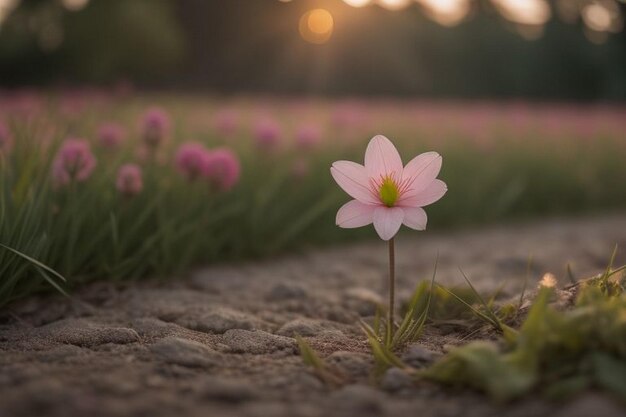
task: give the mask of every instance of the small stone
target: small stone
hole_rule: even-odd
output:
[[[335,329],[332,323],[327,321],[304,318],[300,318],[291,321],[283,325],[277,332],[277,334],[292,337],[296,335],[305,336],[315,336],[325,331]]]
[[[168,323],[158,319],[149,317],[144,317],[132,320],[131,326],[140,336],[145,337],[163,337],[172,333],[177,326],[171,323]]]
[[[263,354],[281,351],[295,352],[296,348],[295,340],[291,338],[275,335],[259,330],[250,331],[250,330],[233,329],[225,332],[223,337],[225,342],[230,348],[232,352],[237,353]]]
[[[414,344],[409,346],[407,350],[403,353],[401,357],[402,361],[412,366],[417,367],[423,367],[428,364],[436,360],[442,356],[440,353],[429,350],[418,344]]]
[[[365,385],[356,384],[352,385],[348,385],[337,391],[331,394],[330,398],[333,403],[333,408],[339,411],[344,411],[343,415],[368,416],[377,416],[381,415],[382,409],[382,396],[380,392],[371,387]]]
[[[264,385],[269,388],[283,392],[297,391],[302,392],[310,392],[313,390],[319,390],[324,389],[325,385],[318,377],[309,372],[291,372],[287,373],[282,373],[271,376],[267,378]]]
[[[623,417],[625,414],[624,409],[620,407],[620,405],[607,396],[591,393],[578,397],[567,405],[561,408],[558,412],[554,413],[554,417],[584,417],[591,416],[614,417]]]
[[[108,343],[119,344],[124,344],[138,342],[140,339],[136,331],[132,329],[120,327],[112,327],[96,323],[81,319],[65,319],[40,327],[35,330],[35,337],[51,340],[55,342],[87,347],[92,347]]]
[[[396,392],[410,387],[413,385],[413,381],[410,375],[406,372],[401,369],[393,367],[387,370],[383,376],[381,382],[381,388],[386,391],[391,392]]]
[[[165,361],[169,363],[189,367],[208,367],[216,364],[219,353],[206,346],[199,342],[177,337],[167,337],[150,346],[150,350],[154,353],[159,356]]]
[[[279,301],[293,299],[302,299],[308,297],[308,292],[305,288],[298,284],[292,283],[287,283],[283,282],[275,285],[270,289],[266,297],[267,300],[272,301]]]
[[[43,352],[38,355],[39,359],[43,362],[62,362],[68,359],[70,359],[85,355],[89,352],[85,349],[74,345],[62,345]]]
[[[246,417],[288,417],[295,416],[292,405],[284,402],[280,402],[275,400],[276,401],[259,401],[243,404],[239,410],[238,416]]]
[[[249,384],[239,380],[220,378],[212,378],[199,386],[199,392],[202,397],[215,401],[230,403],[241,403],[256,398],[256,396]]]
[[[238,329],[251,330],[259,327],[260,321],[249,315],[239,311],[227,308],[217,307],[206,313],[200,317],[191,321],[186,327],[196,330],[209,333],[223,333],[231,329]]]
[[[444,344],[442,347],[443,352],[448,353],[458,348],[459,346],[452,344]]]
[[[336,366],[336,367],[349,376],[354,379],[366,377],[368,376],[372,366],[372,360],[370,356],[362,353],[343,351],[335,351],[326,358],[326,362],[330,365]]]
[[[346,290],[346,303],[350,310],[356,310],[361,316],[374,315],[378,306],[383,305],[383,301],[379,294],[366,288],[360,287],[354,287]]]

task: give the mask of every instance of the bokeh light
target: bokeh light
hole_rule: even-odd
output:
[[[89,2],[89,0],[62,0],[62,3],[64,7],[68,10],[73,11],[78,11],[86,7]]]
[[[344,2],[350,6],[355,7],[363,7],[368,5],[372,3],[372,0],[344,0]]]
[[[613,0],[596,0],[583,7],[580,13],[583,21],[588,29],[598,32],[620,32],[623,28],[623,21],[619,11],[619,5]]]
[[[428,17],[440,24],[448,27],[456,25],[462,21],[469,13],[471,9],[471,5],[469,0],[417,0],[423,8]]]
[[[13,10],[18,4],[19,0],[0,0],[0,27],[1,29],[2,24]]]
[[[600,4],[596,3],[592,3],[584,7],[582,11],[582,16],[585,23],[589,28],[598,31],[608,31],[611,27],[612,20],[610,11],[605,7]]]
[[[492,0],[492,2],[502,15],[506,19],[515,23],[526,25],[543,25],[551,18],[551,10],[549,4],[544,0]]]
[[[411,0],[378,0],[378,4],[386,9],[394,11],[403,9],[407,7],[411,4]]]
[[[299,30],[302,37],[305,41],[315,44],[322,44],[327,42],[331,38],[334,27],[334,20],[330,12],[324,9],[315,9],[305,13],[300,19]]]

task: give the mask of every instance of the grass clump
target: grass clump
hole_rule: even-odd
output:
[[[339,370],[329,365],[321,358],[318,355],[305,339],[298,335],[295,336],[301,358],[305,364],[313,369],[313,371],[318,378],[327,385],[331,387],[338,387],[344,385],[347,381],[347,377]]]
[[[389,334],[390,330],[382,318],[380,307],[377,311],[372,326],[361,320],[361,327],[365,333],[373,353],[376,364],[374,372],[374,376],[379,376],[387,369],[391,367],[406,368],[408,367],[393,353],[412,342],[418,340],[424,329],[430,311],[437,269],[436,262],[430,284],[426,281],[419,283],[405,309],[404,317],[399,324],[394,323],[393,337]]]
[[[423,377],[450,385],[470,387],[485,392],[496,401],[505,401],[517,398],[532,391],[538,391],[551,398],[561,398],[591,387],[608,391],[619,398],[626,398],[626,342],[626,294],[624,290],[625,277],[616,278],[616,273],[609,268],[607,273],[570,288],[569,293],[576,293],[573,307],[559,310],[551,302],[559,291],[554,288],[544,287],[540,289],[518,331],[510,334],[499,342],[485,341],[475,341],[454,350],[429,368],[418,373]]]

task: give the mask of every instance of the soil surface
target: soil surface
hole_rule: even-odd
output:
[[[493,404],[480,393],[439,386],[425,381],[415,382],[399,369],[390,369],[378,382],[371,379],[372,359],[356,320],[373,315],[377,303],[386,299],[383,286],[387,269],[387,249],[384,242],[375,241],[318,250],[267,261],[201,269],[187,276],[162,282],[149,280],[123,285],[101,282],[81,287],[70,300],[56,295],[33,297],[0,311],[0,416],[218,416],[283,417],[312,416],[522,416],[626,416],[626,409],[603,394],[590,392],[564,403],[554,403],[535,397],[504,405]],[[460,266],[481,291],[494,291],[504,284],[503,292],[512,296],[520,291],[526,276],[528,257],[532,255],[532,286],[547,272],[554,273],[561,284],[570,283],[566,269],[568,262],[577,279],[594,275],[604,269],[616,243],[626,248],[626,214],[571,220],[559,220],[442,234],[430,232],[406,234],[396,242],[398,304],[407,299],[418,281],[430,278],[435,260],[439,252],[438,283],[463,285]],[[408,363],[423,367],[454,345],[463,343],[463,334],[428,334],[400,354]],[[293,335],[302,334],[314,349],[348,378],[345,385],[331,388],[322,382],[301,361]],[[626,250],[621,250],[615,264],[626,264]]]

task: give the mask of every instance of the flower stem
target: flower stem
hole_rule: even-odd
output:
[[[389,239],[389,296],[388,315],[387,338],[387,346],[390,347],[393,339],[394,333],[394,311],[395,289],[395,251],[394,238]]]

